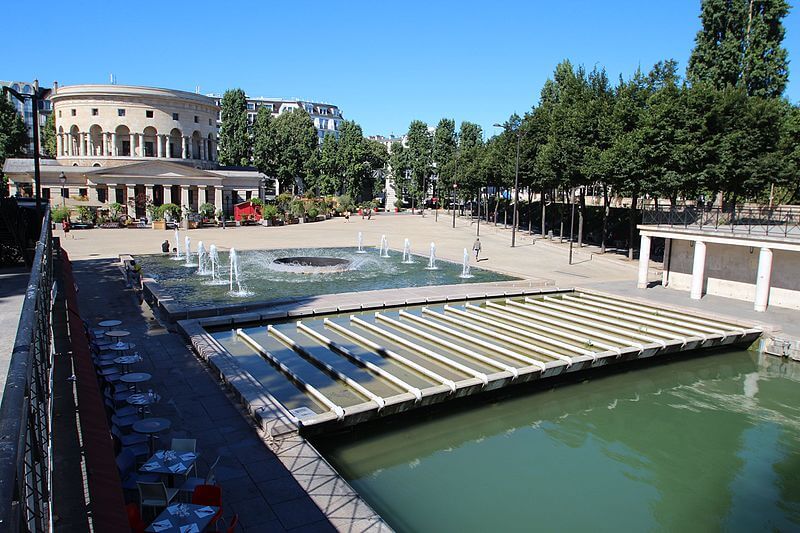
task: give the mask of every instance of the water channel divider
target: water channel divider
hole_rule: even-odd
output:
[[[641,333],[638,329],[635,331],[629,331],[611,324],[593,322],[593,327],[614,333],[644,341],[648,344],[657,344],[666,349],[667,344],[664,340],[648,335]],[[567,320],[576,320],[572,313],[566,312],[548,302],[526,297],[524,300],[526,308],[538,310],[546,314]],[[583,315],[581,318],[587,318]]]
[[[327,318],[323,320],[324,325],[342,335],[352,339],[373,351],[376,354],[392,359],[416,372],[434,380],[448,388],[452,394],[457,388],[455,382],[436,373],[376,343],[334,322]]]
[[[369,323],[355,316],[351,315],[350,319],[351,323],[355,324],[377,335],[388,339],[395,343],[400,345],[411,351],[425,356],[454,369],[466,375],[471,376],[481,381],[484,387],[489,383],[488,376],[484,373],[469,367],[440,354],[394,334],[384,329]]]
[[[267,325],[267,332],[272,335],[299,355],[307,360],[312,364],[316,366],[335,379],[342,381],[365,398],[376,403],[380,412],[385,406],[385,402],[383,398],[370,391],[363,386],[330,365],[313,356],[313,355],[293,340],[278,330],[272,325]]]
[[[450,350],[461,354],[467,357],[484,363],[499,369],[499,370],[508,372],[512,375],[512,379],[516,379],[519,375],[517,368],[502,362],[483,355],[476,352],[447,341],[443,338],[434,336],[409,325],[393,319],[379,312],[375,313],[376,320],[384,322],[397,329],[405,331],[422,338],[432,343],[441,345]]]
[[[557,308],[578,316],[591,320],[615,324],[635,329],[636,328],[648,334],[656,335],[669,340],[681,339],[684,346],[688,340],[686,336],[665,325],[654,326],[651,324],[635,320],[625,320],[618,318],[613,318],[599,314],[595,314],[586,310],[581,306],[557,299],[548,299],[546,296],[543,303]],[[704,340],[705,336],[690,335],[690,337],[695,336],[700,340]]]
[[[626,309],[620,309],[612,304],[589,301],[571,296],[565,295],[562,300],[569,305],[581,306],[580,308],[589,310],[605,316],[628,319],[637,319],[643,321],[642,323],[652,323],[652,316],[648,317],[641,313],[634,312]],[[665,323],[662,327],[666,328],[668,326],[675,328],[679,332],[688,332],[696,334],[707,341],[707,335],[722,335],[724,339],[727,335],[725,331],[720,329],[698,324],[682,325],[676,320],[665,317],[660,317],[657,319]]]
[[[545,332],[558,337],[562,337],[581,344],[599,348],[605,352],[610,352],[614,354],[618,357],[623,354],[619,347],[614,346],[585,337],[580,336],[575,334],[523,320],[517,317],[510,316],[498,310],[506,308],[498,305],[492,308],[476,306],[469,303],[465,305],[466,309],[475,313],[482,314],[502,322],[515,325],[519,327],[524,331],[534,329]]]
[[[630,309],[636,312],[640,312],[644,308],[652,310],[654,316],[681,319],[691,323],[710,324],[715,327],[737,331],[742,335],[746,335],[748,332],[746,328],[734,323],[726,323],[715,319],[681,315],[681,313],[640,301],[632,302],[626,301],[616,297],[615,295],[605,295],[601,296],[587,292],[578,292],[579,297],[586,300],[602,302],[612,302],[620,308]]]
[[[418,403],[422,398],[422,394],[420,389],[409,384],[403,380],[371,362],[362,358],[325,336],[302,323],[302,321],[297,321],[296,325],[298,330],[315,340],[332,351],[346,358],[356,365],[366,369],[380,377],[390,382],[414,396]]]
[[[487,321],[479,317],[475,317],[451,306],[445,305],[443,310],[460,318],[437,313],[427,308],[423,309],[423,313],[441,320],[445,321],[476,333],[490,336],[496,332],[476,325],[469,322],[465,322],[464,319],[480,323],[486,325],[494,325],[491,321]],[[573,359],[570,357],[541,346],[528,343],[516,338],[507,336],[502,340],[507,343],[523,349],[535,352],[547,358],[559,361],[569,367],[573,364]]]
[[[247,343],[263,357],[270,361],[277,369],[303,390],[307,391],[312,397],[321,403],[337,416],[337,420],[342,420],[345,415],[344,409],[329,399],[316,388],[301,378],[290,369],[240,328],[237,328],[235,333]]]
[[[530,367],[535,367],[538,371],[543,372],[548,368],[544,362],[513,351],[479,338],[472,337],[456,330],[450,330],[438,323],[429,321],[421,317],[408,312],[402,309],[399,313],[401,318],[410,320],[445,334],[450,335],[465,341],[504,355],[510,358],[521,362]]]
[[[487,307],[500,310],[506,313],[521,317],[527,318],[556,327],[574,331],[587,335],[626,346],[636,348],[640,354],[646,348],[641,343],[630,341],[632,340],[608,334],[594,329],[585,328],[576,324],[569,324],[553,318],[547,315],[536,312],[522,304],[509,299],[505,299],[505,305],[501,305],[494,302],[487,302]]]

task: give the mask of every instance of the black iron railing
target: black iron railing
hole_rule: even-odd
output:
[[[50,479],[50,423],[52,379],[51,305],[53,251],[50,227],[50,214],[48,208],[42,222],[40,237],[36,244],[31,273],[25,295],[0,409],[0,532],[44,532],[51,530]]]
[[[655,209],[647,209],[643,211],[642,220],[642,225],[651,225],[697,229],[725,231],[737,234],[759,235],[791,237],[800,238],[800,209],[786,208],[752,207],[731,209],[709,208],[686,206],[684,207],[666,207]]]

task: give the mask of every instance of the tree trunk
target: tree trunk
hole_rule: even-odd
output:
[[[532,226],[533,206],[532,207],[533,199],[533,194],[532,189],[528,188],[528,216],[527,214],[528,222],[528,231],[531,236],[533,234],[532,230]]]
[[[636,223],[636,208],[638,201],[638,191],[632,194],[632,200],[631,205],[629,211],[629,241],[628,256],[629,260],[633,260]]]
[[[581,186],[579,196],[579,218],[578,225],[577,244],[578,248],[582,248],[583,243],[584,215],[586,206],[585,200],[586,198],[585,193],[585,189]]]
[[[607,222],[609,211],[609,200],[608,189],[607,184],[603,183],[603,212],[602,219],[601,242],[601,254],[604,254],[606,250],[607,226]]]
[[[497,197],[497,193],[495,193],[495,203],[493,215],[493,222],[496,227],[497,225],[497,217],[499,205],[499,201]]]

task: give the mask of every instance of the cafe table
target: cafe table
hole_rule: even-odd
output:
[[[220,510],[220,508],[215,506],[209,506],[181,503],[169,505],[145,530],[146,532],[163,533],[199,533],[206,530],[210,523]]]

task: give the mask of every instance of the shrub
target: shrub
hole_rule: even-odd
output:
[[[182,211],[180,207],[173,203],[168,203],[166,204],[162,204],[159,208],[160,214],[162,218],[167,220],[176,222],[181,220]]]
[[[355,207],[353,200],[349,194],[343,194],[336,199],[342,211],[348,210],[353,211]]]
[[[85,222],[93,222],[94,216],[93,210],[86,206],[78,206],[77,210],[80,221]]]
[[[315,207],[313,207],[308,210],[308,217],[311,221],[316,220],[316,219],[319,214],[319,210]]]
[[[399,198],[397,199],[396,199],[394,203],[394,207],[399,208],[403,208],[404,204],[403,200]]]
[[[198,211],[201,216],[206,219],[213,219],[215,214],[215,206],[210,203],[204,203],[199,206]]]
[[[253,206],[262,207],[262,209],[265,204],[264,201],[257,197],[255,197],[250,199],[250,201]]]
[[[117,202],[116,202],[109,204],[109,208],[110,216],[113,219],[117,219],[121,213],[124,207],[123,205]]]
[[[163,212],[160,207],[152,203],[147,203],[146,210],[150,219],[154,221],[163,219]]]
[[[268,204],[263,207],[262,212],[262,216],[264,219],[273,220],[278,216],[278,210],[276,206],[271,204]]]
[[[289,206],[290,211],[293,216],[297,218],[303,217],[305,213],[305,206],[301,200],[293,200]]]
[[[52,209],[51,213],[51,217],[53,222],[60,223],[69,218],[70,214],[70,209],[67,207],[57,207]]]
[[[286,213],[290,208],[290,204],[293,200],[291,193],[285,192],[277,196],[276,201],[277,206],[280,211]]]

